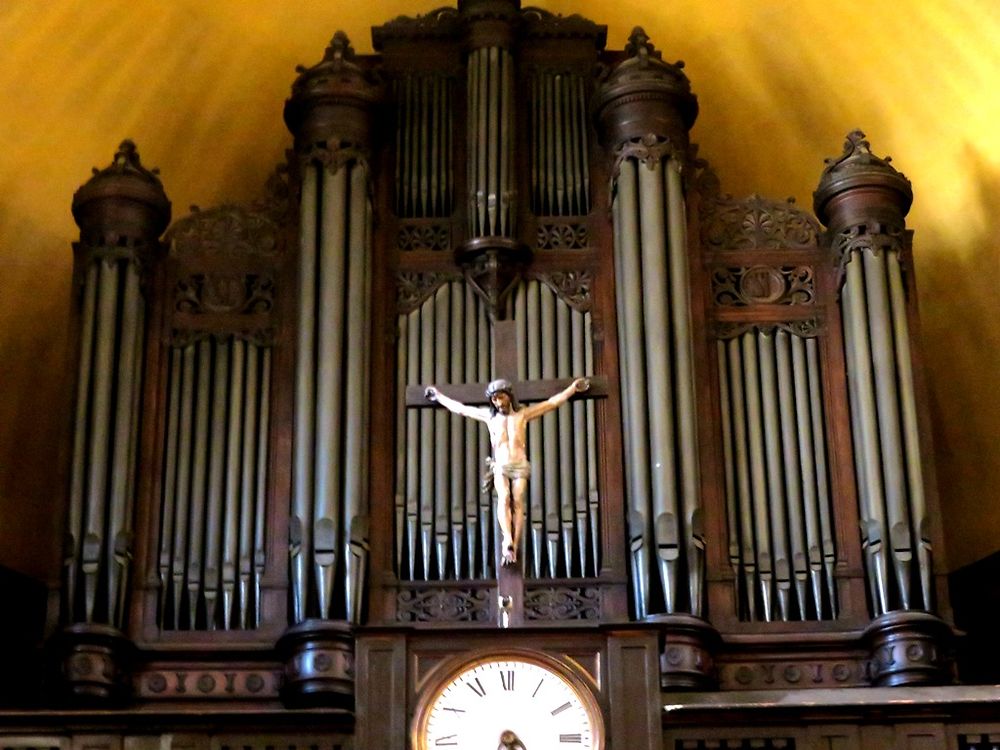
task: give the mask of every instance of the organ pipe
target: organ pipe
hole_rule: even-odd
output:
[[[169,386],[167,427],[160,537],[161,596],[159,621],[161,629],[249,629],[260,625],[260,582],[263,574],[270,389],[270,349],[231,335],[218,335],[168,349]]]
[[[315,384],[316,289],[313,281],[317,270],[316,217],[318,202],[318,166],[308,164],[303,171],[300,201],[299,243],[298,328],[296,359],[294,466],[292,513],[290,521],[290,554],[293,621],[300,622],[306,618],[306,598],[308,567],[307,561],[311,556],[311,525],[308,520],[310,504],[314,489]]]
[[[157,175],[143,166],[134,142],[122,141],[110,165],[98,171],[73,196],[72,212],[80,231],[80,241],[74,245],[76,273],[80,285],[76,395],[72,416],[72,443],[65,537],[62,622],[78,627],[70,639],[87,638],[95,632],[82,624],[107,625],[123,631],[127,614],[132,554],[133,510],[135,500],[145,337],[144,275],[162,248],[158,238],[170,220],[170,206]]]
[[[650,555],[652,551],[652,538],[649,530],[653,511],[650,487],[648,425],[645,373],[645,353],[641,296],[641,263],[639,243],[637,182],[635,161],[626,160],[621,163],[621,173],[618,181],[614,220],[616,235],[619,242],[616,252],[621,268],[617,295],[621,302],[624,315],[619,317],[620,336],[623,343],[620,356],[622,371],[624,411],[628,420],[625,426],[629,445],[626,458],[626,471],[630,512],[629,522],[634,579],[637,597],[636,614],[642,618],[649,608]]]
[[[489,452],[485,426],[434,410],[409,408],[404,419],[427,420],[434,434],[439,434],[436,420],[428,418],[442,413],[446,420],[448,451],[425,450],[424,440],[407,444],[397,458],[396,476],[402,487],[421,486],[428,488],[429,514],[419,513],[430,521],[434,552],[425,570],[416,555],[417,547],[403,543],[404,557],[396,568],[402,578],[422,577],[428,580],[457,580],[489,574],[485,556],[493,554],[492,481],[486,494],[480,492],[482,460]],[[553,420],[547,444],[545,426],[528,436],[529,455],[541,455],[532,468],[526,512],[532,534],[526,548],[532,577],[546,577],[598,569],[597,555],[587,544],[588,536],[598,538],[596,463],[586,411],[581,410],[578,419],[567,409],[568,420]],[[411,312],[400,315],[400,329],[411,332],[400,345],[406,369],[406,385],[457,382],[486,382],[491,372],[489,337],[485,306],[467,284],[448,280]],[[512,299],[516,341],[520,359],[517,375],[522,378],[568,378],[579,372],[593,374],[592,335],[589,314],[573,309],[542,281],[524,281]],[[554,460],[546,460],[545,444],[554,446]],[[413,359],[421,359],[421,368],[413,369]],[[579,466],[572,465],[577,455],[583,457]],[[566,355],[558,354],[565,345]]]
[[[825,428],[818,393],[820,373],[815,339],[772,328],[752,329],[717,343],[727,514],[730,560],[742,588],[738,609],[743,620],[806,620],[835,618],[837,613],[833,573],[836,558],[833,543],[830,500],[825,470]]]
[[[469,236],[474,237],[498,236],[509,237],[514,235],[516,210],[510,198],[513,190],[512,155],[514,140],[512,95],[513,79],[512,71],[513,61],[509,51],[500,47],[484,47],[470,51],[467,82],[469,107],[467,124],[470,155],[467,170],[469,189]]]
[[[299,344],[297,355],[293,495],[290,543],[294,622],[313,616],[358,622],[362,605],[360,598],[367,564],[368,534],[366,470],[368,349],[370,294],[369,270],[371,213],[368,203],[368,168],[361,156],[350,150],[344,158],[332,160],[328,166],[309,164],[304,166],[301,202]],[[315,600],[315,614],[309,609]]]

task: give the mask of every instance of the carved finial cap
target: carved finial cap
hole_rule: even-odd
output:
[[[693,125],[698,113],[697,97],[692,93],[690,82],[683,70],[684,62],[666,63],[642,27],[636,27],[631,33],[625,51],[628,57],[608,74],[595,98],[593,108],[596,115],[603,126],[605,140],[613,146],[625,140],[650,133],[686,143],[687,133]]]
[[[838,157],[826,159],[818,187],[814,193],[814,210],[823,223],[829,225],[832,218],[830,208],[833,201],[852,191],[861,190],[886,194],[898,209],[901,218],[906,215],[912,203],[913,195],[910,181],[890,164],[892,157],[878,157],[872,152],[870,144],[862,131],[856,129],[847,134],[843,153]]]
[[[285,103],[284,119],[291,132],[298,138],[304,130],[308,131],[313,129],[310,121],[318,111],[328,115],[321,118],[329,136],[354,141],[357,135],[352,127],[348,126],[348,133],[337,132],[337,120],[345,119],[342,114],[351,108],[365,112],[381,99],[382,88],[376,75],[362,65],[346,34],[342,31],[337,31],[325,51],[322,60],[313,67],[297,66],[296,70],[299,74],[292,86],[292,95]],[[331,116],[330,107],[339,107],[339,116]]]
[[[137,207],[145,217],[143,231],[159,237],[171,219],[171,204],[166,195],[157,169],[148,169],[142,165],[136,144],[130,138],[121,142],[110,164],[103,169],[93,168],[91,178],[75,192],[72,202],[72,211],[77,224],[82,228],[93,228],[95,223],[110,224],[119,219],[124,220],[128,210],[112,211],[103,208],[113,205]],[[134,215],[128,223],[133,223]]]

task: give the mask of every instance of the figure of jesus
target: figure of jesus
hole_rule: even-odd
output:
[[[589,379],[577,378],[567,388],[544,401],[522,407],[517,401],[510,382],[503,379],[491,381],[485,391],[490,406],[482,408],[473,407],[446,396],[433,386],[426,388],[425,395],[428,400],[439,404],[454,413],[487,423],[493,453],[490,465],[497,497],[497,516],[502,536],[502,565],[510,566],[516,563],[524,521],[524,498],[531,469],[526,455],[526,426],[529,421],[555,409],[566,402],[576,393],[586,391],[590,385]]]

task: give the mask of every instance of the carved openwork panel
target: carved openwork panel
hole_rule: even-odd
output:
[[[821,229],[815,218],[795,206],[792,201],[782,203],[766,199],[756,194],[743,200],[738,200],[728,196],[717,196],[707,201],[701,217],[701,237],[704,247],[715,251],[757,249],[775,249],[801,247],[816,247]]]
[[[168,234],[169,249],[167,271],[168,315],[171,341],[178,345],[185,345],[212,333],[228,333],[266,347],[273,341],[275,304],[279,274],[285,250],[287,229],[281,223],[284,205],[263,207],[225,206],[204,211],[197,210],[173,226]]]
[[[816,294],[814,272],[810,266],[777,266],[755,265],[736,267],[731,266],[714,268],[712,275],[712,291],[715,304],[723,306],[751,306],[757,304],[807,305],[814,303]]]
[[[574,620],[598,620],[600,616],[600,589],[595,586],[557,586],[537,587],[533,586],[528,588],[525,594],[525,616],[527,620],[556,622]]]
[[[399,590],[397,595],[396,616],[398,622],[475,623],[488,623],[492,618],[492,601],[495,591],[491,588],[460,588],[414,587]]]

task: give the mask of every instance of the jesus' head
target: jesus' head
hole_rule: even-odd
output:
[[[486,389],[486,396],[489,401],[491,414],[494,416],[498,413],[506,415],[518,410],[520,406],[514,394],[512,385],[507,379],[497,379],[489,383]]]

